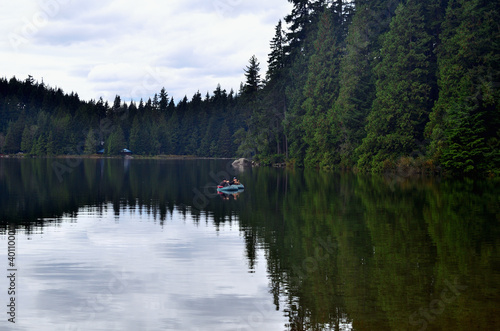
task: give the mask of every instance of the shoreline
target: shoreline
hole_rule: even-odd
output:
[[[406,163],[404,164],[392,164],[388,167],[385,167],[377,172],[363,171],[357,168],[331,168],[309,167],[297,167],[304,169],[314,169],[318,171],[335,172],[349,172],[355,174],[376,174],[384,176],[390,175],[391,176],[407,178],[429,177],[442,178],[454,178],[438,167],[426,167],[421,164],[415,165]],[[89,155],[64,155],[42,156],[35,156],[27,154],[21,154],[0,154],[0,159],[116,159],[159,160],[239,160],[240,158],[206,157],[202,157],[193,155],[157,155],[153,156],[139,155],[111,155],[113,156],[95,154]],[[249,168],[258,167],[269,168],[292,169],[297,168],[294,161],[271,163],[257,162],[246,159],[252,164]],[[473,179],[497,179],[500,177],[493,174],[483,177],[467,177]]]
[[[26,154],[0,154],[0,158],[4,158],[6,159],[10,158],[15,159],[153,159],[176,160],[187,160],[191,159],[194,160],[198,159],[217,160],[233,160],[236,158],[205,157],[201,157],[192,155],[157,155],[153,156],[135,155],[100,155],[96,154],[88,155],[64,155],[42,156],[34,156]]]

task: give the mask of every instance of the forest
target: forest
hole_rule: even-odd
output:
[[[76,92],[66,93],[29,77],[22,81],[14,77],[0,79],[0,153],[39,156],[93,154],[103,150],[106,155],[117,155],[125,147],[137,155],[191,155],[203,157],[247,157],[266,165],[285,162],[292,166],[328,169],[350,169],[363,172],[385,172],[411,168],[418,172],[440,172],[455,176],[500,176],[500,24],[499,2],[484,0],[289,0],[293,5],[292,11],[276,24],[274,37],[270,42],[267,72],[261,74],[259,59],[252,55],[244,69],[245,79],[238,91],[228,91],[218,85],[213,92],[203,96],[200,92],[176,102],[164,88],[148,100],[124,101],[117,95],[112,104],[102,99],[86,101],[80,99]]]

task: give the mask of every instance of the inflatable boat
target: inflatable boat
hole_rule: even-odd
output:
[[[224,186],[220,186],[220,184],[217,188],[217,191],[235,191],[242,190],[244,189],[244,185],[240,184],[234,184],[232,185]]]

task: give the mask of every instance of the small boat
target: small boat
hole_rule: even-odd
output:
[[[217,188],[217,191],[233,191],[244,190],[244,186],[241,184],[235,184],[231,185],[225,186],[220,186],[220,184]]]

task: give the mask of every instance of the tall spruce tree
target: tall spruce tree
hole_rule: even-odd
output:
[[[451,0],[448,6],[441,36],[442,43],[438,52],[439,76],[439,98],[431,115],[431,120],[426,129],[431,140],[430,155],[434,161],[440,163],[445,170],[455,175],[481,175],[500,171],[500,93],[498,87],[500,76],[500,46],[498,42],[500,35],[498,24],[500,18],[498,3],[485,0]]]
[[[335,103],[334,111],[339,119],[340,144],[339,149],[341,167],[351,167],[357,162],[357,157],[354,151],[361,143],[366,134],[365,130],[366,118],[371,109],[372,104],[375,97],[375,77],[373,73],[374,59],[378,58],[378,52],[380,48],[379,36],[387,31],[398,1],[392,0],[383,0],[375,1],[357,0],[352,21],[348,28],[349,32],[346,41],[345,53],[340,65],[339,96]]]
[[[34,130],[27,125],[26,124],[22,135],[21,145],[21,149],[24,153],[28,153],[31,151],[33,144]]]
[[[144,151],[140,144],[141,124],[140,126],[139,116],[135,116],[133,122],[132,127],[130,132],[129,141],[129,148],[136,154],[141,155],[139,154],[144,154]]]
[[[123,131],[121,127],[120,126],[116,126],[114,130],[110,135],[107,140],[106,147],[106,153],[109,155],[118,155],[122,149],[126,148],[126,143]]]
[[[303,137],[304,135],[302,123],[302,117],[304,114],[304,110],[302,106],[305,100],[303,91],[307,77],[308,59],[304,56],[296,56],[294,60],[287,71],[285,93],[287,104],[287,111],[283,123],[285,135],[288,137],[290,158],[295,162],[297,166],[303,166],[303,162],[307,146],[304,142]]]
[[[306,98],[302,106],[305,112],[302,118],[302,124],[304,135],[303,140],[307,144],[306,157],[306,163],[313,165],[332,166],[335,162],[335,145],[336,141],[334,129],[335,120],[332,116],[328,116],[328,111],[332,106],[338,94],[338,74],[341,51],[338,45],[336,28],[333,24],[332,10],[325,10],[320,19],[318,31],[316,39],[314,43],[314,52],[309,61],[307,80],[304,89],[304,97]]]
[[[166,152],[168,154],[174,155],[178,154],[178,148],[180,141],[181,143],[181,138],[179,134],[180,126],[178,111],[179,110],[175,109],[168,120],[166,124],[166,129],[167,133]]]
[[[361,168],[379,170],[385,160],[396,161],[399,157],[412,154],[419,146],[423,140],[424,128],[428,120],[428,115],[433,103],[432,94],[434,83],[434,73],[429,65],[434,39],[427,33],[423,11],[423,6],[429,1],[409,0],[405,5],[401,4],[398,8],[390,26],[390,30],[384,37],[380,63],[375,67],[375,73],[377,77],[376,90],[376,98],[373,103],[373,107],[368,117],[367,129],[367,135],[359,149],[361,155],[358,164]]]
[[[294,5],[293,6],[292,12],[284,18],[289,27],[287,35],[288,44],[285,48],[286,52],[291,55],[291,60],[294,61],[294,57],[300,54],[303,56],[309,53],[309,45],[312,45],[312,40],[309,38],[314,35],[315,28],[320,15],[326,7],[327,0],[318,0],[314,1],[308,0],[287,0]]]
[[[168,104],[169,103],[168,94],[164,87],[163,87],[160,92],[159,99],[159,110],[161,114],[165,114],[167,110]]]
[[[251,95],[260,90],[262,86],[262,83],[260,75],[260,64],[254,54],[249,60],[249,64],[244,71],[245,72],[246,82],[244,86],[244,91],[247,95]]]
[[[88,155],[93,154],[96,152],[97,140],[96,140],[94,132],[92,128],[90,128],[86,137],[84,147],[84,154]]]
[[[271,52],[268,58],[268,70],[266,76],[267,80],[265,90],[265,96],[266,112],[268,115],[265,120],[272,125],[271,129],[276,145],[275,154],[285,154],[285,157],[288,158],[288,141],[285,133],[284,122],[286,115],[287,109],[285,89],[287,82],[285,81],[286,59],[285,47],[286,45],[281,19],[275,29],[275,35],[271,42]]]
[[[313,42],[316,40],[319,17],[326,7],[328,1],[288,0],[294,5],[291,13],[284,18],[289,27],[289,31],[286,36],[288,44],[285,48],[286,56],[286,64],[287,72],[284,78],[286,85],[285,91],[287,110],[283,123],[285,135],[288,142],[290,158],[299,166],[303,165],[307,145],[302,138],[304,134],[302,123],[302,117],[304,114],[303,104],[306,99],[304,95],[304,89],[308,76],[309,57],[314,53]]]
[[[55,155],[55,144],[53,134],[52,130],[51,132],[50,130],[46,141],[46,155],[51,156]],[[80,153],[82,152],[78,151],[76,151]]]
[[[268,57],[268,70],[266,76],[267,82],[270,82],[279,79],[285,66],[285,37],[284,32],[282,26],[282,22],[280,19],[279,22],[275,28],[275,35],[271,41],[270,46],[271,52]]]
[[[222,157],[229,157],[233,156],[232,153],[232,147],[231,136],[230,132],[226,123],[224,122],[220,130],[217,144],[218,148],[217,152],[217,156]]]
[[[35,140],[30,153],[31,154],[35,155],[40,156],[46,155],[46,143],[45,134],[40,134],[36,140]]]
[[[25,124],[25,116],[23,112],[19,119],[13,123],[9,124],[5,140],[5,145],[4,150],[8,153],[16,153],[20,151],[21,147],[22,135],[24,130]]]

